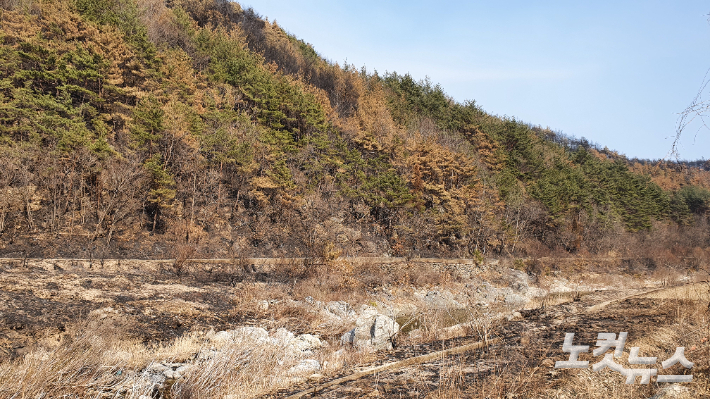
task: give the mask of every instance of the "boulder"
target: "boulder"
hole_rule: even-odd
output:
[[[285,346],[289,344],[295,337],[293,333],[288,330],[284,328],[279,328],[273,335],[272,340],[272,344],[280,346]]]
[[[307,374],[311,374],[320,371],[321,367],[320,363],[314,359],[304,359],[306,360],[301,360],[298,364],[292,367],[288,371],[288,375]]]
[[[510,286],[514,291],[523,293],[527,291],[529,287],[529,278],[527,274],[519,270],[510,269],[509,274],[510,272]]]
[[[341,338],[341,345],[345,345],[347,344],[354,345],[355,333],[355,328],[353,328],[353,329],[343,334]]]
[[[354,320],[357,314],[346,301],[332,301],[324,304],[320,311],[321,315],[331,320],[331,322],[340,323],[349,321]]]
[[[150,376],[151,374],[152,381],[163,381],[166,379],[179,379],[193,366],[188,363],[181,363],[159,362],[150,364],[145,370]]]
[[[271,343],[284,348],[285,352],[289,355],[298,357],[303,356],[309,356],[313,354],[313,350],[320,348],[326,344],[326,343],[317,336],[309,334],[304,334],[297,336],[283,328],[279,328],[273,335],[271,339]]]
[[[488,304],[496,302],[497,298],[502,294],[502,290],[500,290],[494,287],[487,282],[483,282],[475,287],[475,292],[473,292],[473,296],[477,304]],[[469,288],[474,288],[473,286]]]
[[[347,302],[343,301],[330,301],[325,306],[325,311],[334,316],[342,319],[352,317],[356,315],[354,311]]]
[[[248,341],[254,343],[265,343],[269,342],[269,335],[265,328],[245,326],[247,327],[242,327],[232,330],[221,331],[215,334],[211,337],[211,341],[221,344],[231,343],[229,342]]]
[[[318,337],[310,334],[303,334],[294,338],[288,343],[286,348],[287,352],[297,355],[311,355],[315,349],[321,348],[325,344]]]
[[[344,334],[341,339],[341,344],[351,344],[359,348],[371,348],[375,350],[379,350],[384,349],[388,350],[392,349],[392,344],[391,339],[399,330],[399,324],[391,317],[381,314],[374,308],[366,308],[356,321],[356,327],[352,330]]]
[[[508,321],[519,320],[523,319],[521,312],[515,311],[510,314],[506,316],[506,318]]]

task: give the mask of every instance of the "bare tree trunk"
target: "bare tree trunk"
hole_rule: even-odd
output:
[[[157,222],[158,210],[157,208],[154,214],[152,228],[152,232],[154,232],[156,227]]]

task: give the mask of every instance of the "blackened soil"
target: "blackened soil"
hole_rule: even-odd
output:
[[[38,268],[31,269],[4,265],[0,270],[0,356],[14,358],[25,353],[36,343],[58,342],[68,327],[86,319],[93,312],[117,314],[131,326],[127,335],[148,342],[160,342],[179,336],[190,330],[228,329],[238,321],[231,314],[235,289],[228,283],[210,282],[188,276],[178,277],[168,272],[137,273],[103,272],[74,270],[68,272],[58,268],[51,271]]]
[[[591,296],[582,300],[548,308],[524,311],[522,320],[501,322],[489,337],[501,337],[502,341],[485,349],[452,356],[427,363],[367,376],[357,380],[326,388],[308,397],[331,398],[385,397],[406,398],[451,397],[501,397],[522,398],[534,396],[544,397],[544,393],[560,385],[572,370],[554,370],[554,361],[568,359],[561,349],[566,332],[575,332],[575,344],[594,347],[599,332],[628,332],[629,340],[642,338],[661,327],[675,323],[677,307],[684,305],[676,301],[632,298],[612,303],[600,311],[588,314],[585,309],[601,301],[598,297]],[[399,348],[381,356],[371,366],[400,360],[453,347],[481,341],[480,334],[467,337]],[[274,394],[269,397],[284,397],[318,385],[308,383]],[[652,386],[639,386],[640,393],[650,397]],[[595,360],[589,355],[580,360]]]

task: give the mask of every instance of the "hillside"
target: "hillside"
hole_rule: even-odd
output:
[[[623,254],[694,266],[710,257],[710,177],[709,166],[640,161],[509,118],[490,115],[474,101],[461,104],[452,100],[439,85],[395,73],[382,75],[352,66],[329,63],[309,45],[248,9],[223,0],[182,1],[132,0],[3,0],[0,25],[0,256],[185,258],[196,257],[379,255],[459,257]]]

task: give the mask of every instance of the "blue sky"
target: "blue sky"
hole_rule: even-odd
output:
[[[474,100],[485,110],[493,114],[507,116],[596,142],[632,157],[657,159],[667,157],[672,144],[678,115],[694,98],[710,65],[710,3],[706,1],[598,1],[592,2],[530,1],[400,1],[251,0],[240,2],[312,45],[318,53],[333,62],[354,64],[358,68],[364,66],[370,71],[408,73],[418,80],[428,77],[457,101]],[[710,159],[710,131],[700,130],[697,124],[690,127],[681,138],[680,159]]]

